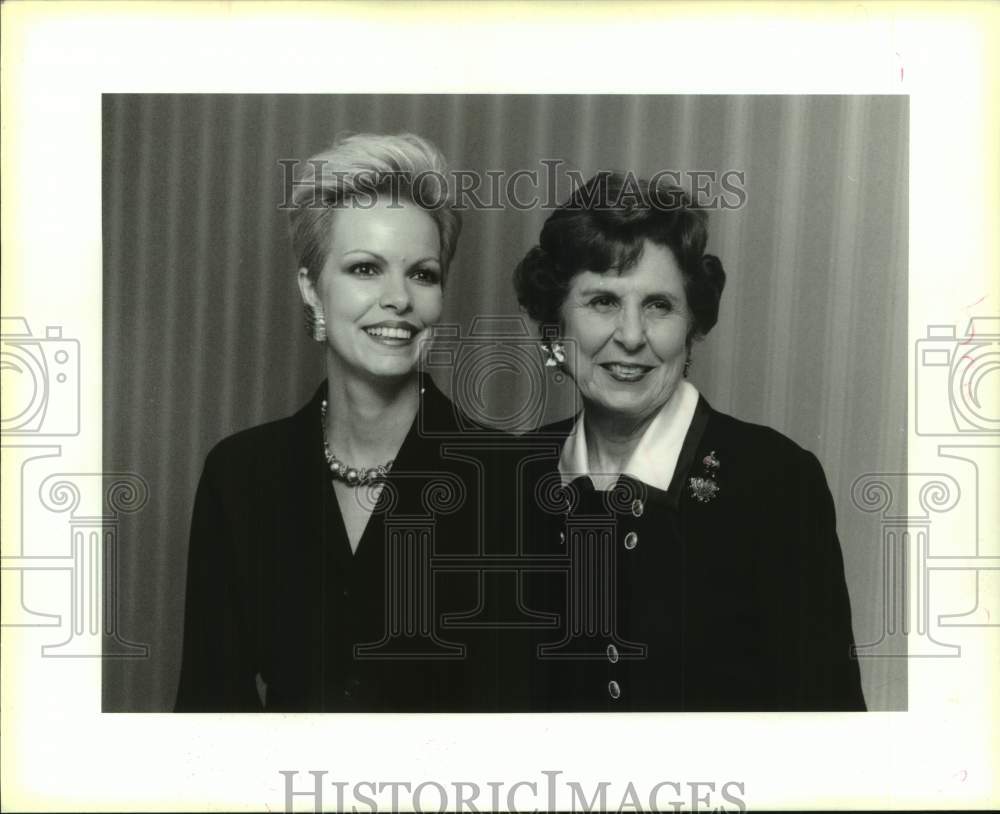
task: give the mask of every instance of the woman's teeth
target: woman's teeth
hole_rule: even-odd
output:
[[[385,327],[373,327],[365,329],[368,334],[373,337],[407,340],[411,339],[413,335],[413,331],[405,328]]]
[[[642,378],[648,372],[649,368],[645,366],[638,365],[616,364],[608,364],[603,366],[614,378],[624,381],[635,381]]]

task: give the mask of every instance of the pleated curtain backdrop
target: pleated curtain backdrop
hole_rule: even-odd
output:
[[[851,484],[864,473],[906,471],[908,99],[882,96],[204,95],[105,95],[103,102],[104,471],[134,472],[149,482],[150,499],[140,512],[120,518],[119,574],[108,590],[118,600],[120,636],[151,646],[146,659],[109,659],[104,664],[103,701],[105,711],[164,711],[171,707],[179,669],[188,531],[194,492],[205,455],[215,442],[236,430],[290,414],[305,402],[323,376],[321,353],[306,335],[281,203],[285,189],[282,159],[307,159],[345,131],[415,132],[437,143],[454,168],[508,177],[519,169],[546,173],[542,159],[561,161],[560,171],[630,170],[647,177],[660,170],[744,173],[742,206],[711,213],[709,250],[720,257],[729,275],[718,326],[696,349],[691,379],[717,409],[778,429],[818,455],[834,494],[859,644],[882,639],[886,593],[879,521],[851,504]],[[468,211],[446,290],[445,320],[467,333],[486,316],[519,316],[510,278],[518,259],[536,242],[547,208]],[[486,409],[501,423],[520,416],[524,426],[565,416],[576,403],[571,386],[548,383],[538,403],[541,369],[520,372],[500,366],[480,382]],[[907,699],[905,658],[863,659],[862,674],[870,709],[904,709]],[[455,389],[447,369],[433,370],[446,393]]]

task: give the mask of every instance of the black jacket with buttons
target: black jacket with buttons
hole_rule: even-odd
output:
[[[541,455],[525,467],[518,527],[526,554],[551,570],[525,568],[521,584],[525,605],[538,615],[549,614],[547,625],[533,631],[528,666],[527,696],[518,703],[536,711],[728,711],[865,710],[858,665],[851,652],[853,641],[850,605],[831,495],[818,459],[778,432],[721,414],[700,399],[669,489],[663,491],[626,476],[610,492],[595,492],[589,478],[581,478],[561,489],[556,462],[574,420],[559,422],[529,435]]]

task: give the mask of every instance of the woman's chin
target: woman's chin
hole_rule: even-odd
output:
[[[350,366],[361,378],[374,380],[383,379],[387,380],[404,378],[416,375],[418,370],[417,360],[411,352],[407,354],[375,354],[369,355],[358,364]]]
[[[632,394],[606,394],[598,399],[585,399],[585,405],[589,410],[626,416],[633,416],[646,414],[651,409],[649,399],[639,398]]]
[[[393,379],[404,378],[416,375],[417,371],[417,365],[415,360],[400,360],[394,364],[389,364],[373,365],[369,367],[368,372],[374,378],[380,378]]]
[[[646,416],[661,409],[677,389],[679,380],[666,385],[662,379],[653,380],[648,377],[639,382],[618,384],[596,388],[589,393],[581,391],[585,405],[604,412],[613,413],[620,413],[624,416],[633,417]]]
[[[669,399],[670,394],[642,392],[623,392],[619,390],[601,393],[598,398],[590,398],[584,395],[583,399],[585,408],[589,411],[618,416],[626,420],[643,419],[660,410]]]

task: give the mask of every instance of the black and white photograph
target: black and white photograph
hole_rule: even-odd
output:
[[[906,709],[905,661],[864,657],[893,647],[885,603],[900,591],[900,574],[887,574],[863,482],[870,473],[904,469],[908,101],[898,96],[106,95],[103,100],[105,472],[137,472],[155,498],[121,524],[123,535],[143,542],[117,557],[118,638],[157,645],[150,658],[105,661],[104,710],[213,712],[686,711],[846,711]]]

